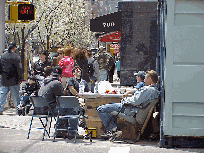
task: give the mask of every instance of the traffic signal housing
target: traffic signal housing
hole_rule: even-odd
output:
[[[34,5],[32,4],[25,3],[21,2],[17,2],[17,3],[12,2],[9,6],[9,15],[8,17],[9,21],[7,21],[12,23],[13,22],[20,23],[20,22],[16,20],[22,20],[23,22],[31,20],[34,20],[35,18],[35,12]]]

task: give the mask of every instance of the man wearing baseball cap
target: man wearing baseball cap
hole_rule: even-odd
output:
[[[60,81],[59,82],[59,77],[62,73],[62,68],[59,66],[55,66],[53,69],[53,71],[51,75],[46,78],[45,79],[42,85],[39,90],[38,95],[41,96],[45,97],[48,103],[52,110],[52,111],[56,111],[55,110],[57,104],[56,100],[56,96],[60,96],[64,95],[63,91],[63,87]]]
[[[145,77],[145,72],[143,71],[139,71],[138,73],[134,73],[135,77],[136,75],[137,83],[133,90],[127,92],[122,96],[125,97],[126,97],[130,94],[132,94],[136,92],[136,90],[140,90],[140,88],[141,88],[145,85],[144,81]]]
[[[138,73],[134,73],[134,74],[136,77],[137,81],[137,85],[134,87],[138,90],[145,85],[144,81],[145,77],[145,72],[143,71],[139,71]]]
[[[5,52],[1,55],[0,60],[0,73],[1,77],[0,96],[0,115],[3,115],[4,106],[8,92],[10,91],[16,110],[17,110],[17,107],[20,102],[19,92],[20,86],[20,84],[22,80],[22,74],[23,74],[21,61],[20,60],[20,56],[17,54],[15,52],[17,46],[16,46],[15,42],[13,42],[9,44],[8,51]]]
[[[53,70],[52,74],[45,79],[44,82],[39,90],[38,95],[44,97],[47,101],[49,105],[52,110],[53,113],[56,114],[58,113],[58,109],[56,108],[57,104],[56,99],[57,96],[62,96],[64,95],[63,90],[64,92],[62,84],[59,80],[59,77],[62,73],[62,68],[59,66],[55,66],[53,69]],[[66,120],[59,120],[58,124],[57,122],[56,124],[57,128],[63,129],[67,129],[68,123],[68,121]],[[67,135],[67,133],[66,132],[62,130],[58,130],[57,134],[56,132],[56,137],[62,137]],[[63,115],[69,115],[72,110],[68,109],[61,109],[61,112],[59,112]],[[77,120],[72,119],[74,120],[69,123],[69,126],[75,129],[77,124]],[[76,114],[78,113],[77,111]],[[71,134],[73,134],[72,132]]]

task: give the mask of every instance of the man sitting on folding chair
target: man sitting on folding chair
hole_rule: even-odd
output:
[[[46,99],[53,114],[53,115],[57,116],[58,113],[56,97],[59,96],[63,96],[64,94],[64,90],[62,84],[59,80],[59,77],[62,73],[62,68],[58,66],[55,66],[51,75],[46,78],[43,83],[40,89],[39,90],[38,95],[46,98]],[[59,123],[56,123],[56,126],[59,128],[64,129],[62,128],[67,129],[68,123],[68,121],[62,120],[64,121],[59,121]],[[68,115],[71,113],[73,113],[73,110],[69,109],[71,110],[65,109],[61,109],[62,116],[63,115]],[[56,133],[56,137],[62,137],[66,136],[66,132],[65,134],[64,131],[58,131],[58,133]],[[78,114],[78,112],[74,112],[77,114]],[[43,111],[47,111],[49,110],[45,110]],[[73,125],[74,126],[76,123]]]
[[[102,122],[106,128],[106,130],[107,132],[103,135],[100,137],[108,138],[112,137],[115,132],[117,131],[117,127],[115,121],[116,121],[116,117],[110,114],[110,113],[114,111],[124,113],[127,115],[131,116],[135,116],[137,114],[135,114],[139,108],[135,106],[137,106],[140,105],[150,99],[153,99],[158,97],[159,96],[159,92],[156,86],[156,84],[158,81],[158,75],[156,71],[152,70],[148,71],[147,70],[145,77],[145,86],[136,91],[133,96],[129,97],[127,97],[121,100],[121,103],[116,103],[108,104],[100,106],[97,108],[97,112]],[[130,105],[126,105],[128,106],[124,107],[122,106],[126,104],[132,104]],[[122,109],[121,111],[122,107],[124,108],[123,111]]]

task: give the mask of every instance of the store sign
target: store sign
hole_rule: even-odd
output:
[[[122,13],[120,12],[116,12],[114,13],[113,13],[99,17],[94,18],[96,19],[91,19],[90,22],[90,30],[93,32],[105,32],[120,31],[120,30],[122,23]]]

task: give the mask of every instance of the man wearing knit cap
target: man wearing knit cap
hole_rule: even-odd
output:
[[[17,107],[20,102],[19,92],[20,84],[22,80],[22,74],[23,74],[22,70],[22,66],[20,60],[20,56],[13,51],[15,51],[17,46],[15,46],[17,45],[13,42],[9,44],[9,46],[8,51],[5,52],[1,55],[0,60],[0,73],[1,77],[0,96],[0,115],[3,115],[4,105],[5,104],[8,92],[10,91],[12,99],[14,103],[16,109],[17,111]]]

